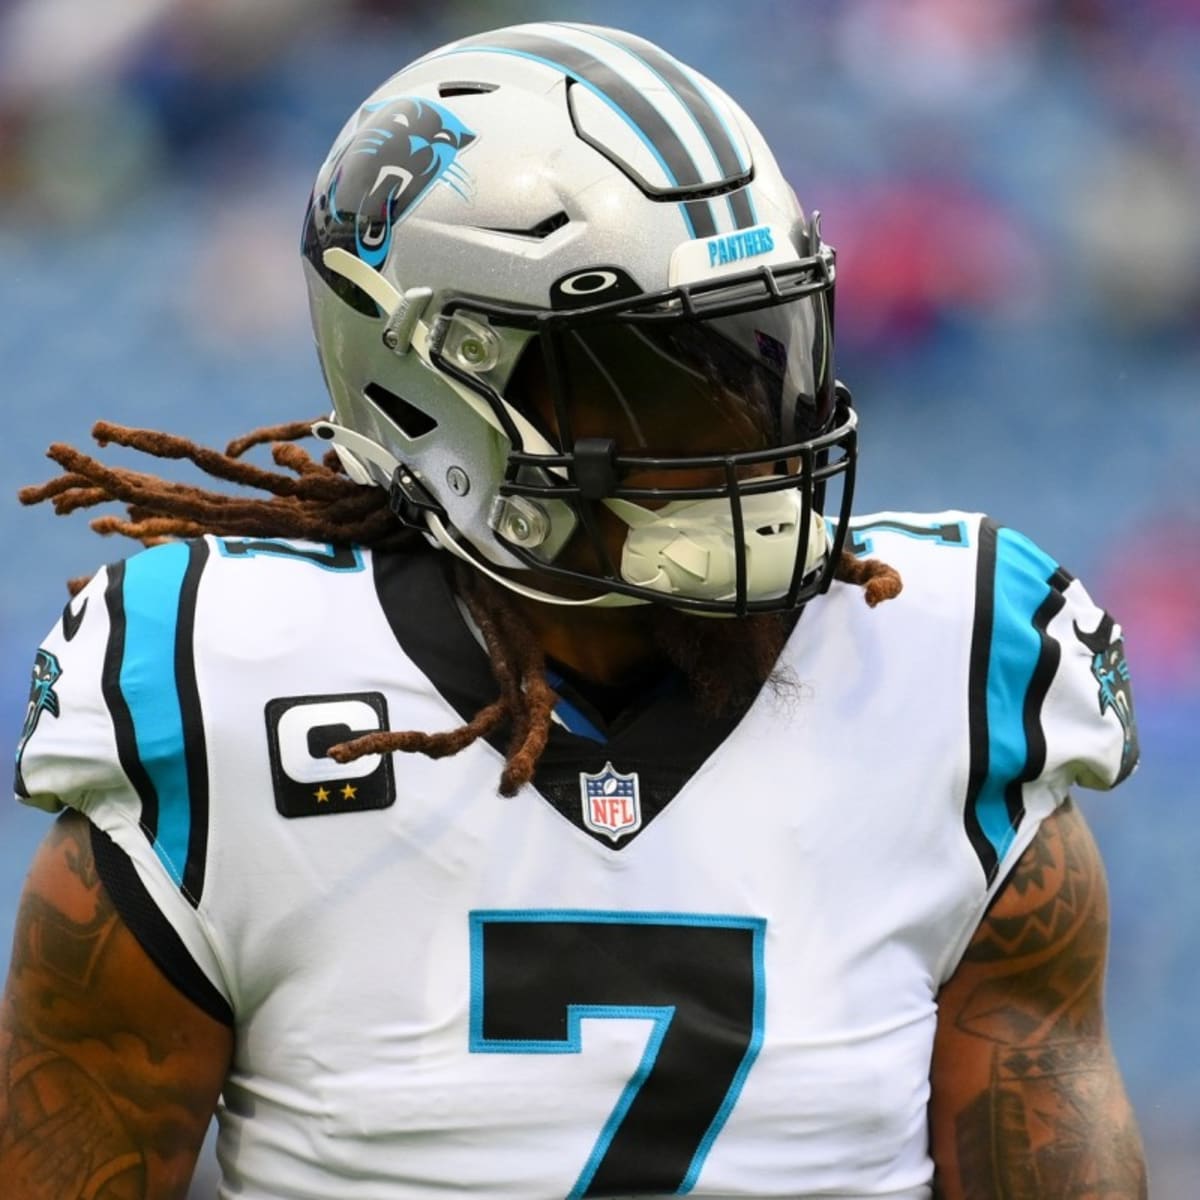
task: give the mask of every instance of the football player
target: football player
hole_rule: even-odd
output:
[[[7,1198],[182,1197],[214,1111],[224,1197],[419,1200],[452,1194],[535,1200],[586,1197],[1144,1197],[1144,1161],[1101,1011],[1108,917],[1103,869],[1070,788],[1114,786],[1135,766],[1137,742],[1120,629],[1065,569],[1024,535],[969,512],[851,514],[857,417],[833,370],[835,259],[746,114],[714,84],[648,42],[613,29],[537,23],[477,35],[433,51],[386,81],[350,118],[319,172],[304,221],[303,257],[318,352],[333,404],[327,417],[250,434],[221,454],[164,434],[97,425],[97,439],[193,462],[254,496],[169,482],[56,445],[63,476],[24,494],[67,511],[117,499],[127,511],[95,522],[150,546],[82,583],[38,653],[15,779],[20,800],[61,814],[28,875],[0,1029],[0,1173]],[[279,470],[250,466],[242,454],[269,440]],[[293,443],[311,432],[326,452],[314,458]]]

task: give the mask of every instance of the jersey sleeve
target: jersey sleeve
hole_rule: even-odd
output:
[[[14,791],[19,801],[54,813],[67,806],[83,810],[90,795],[112,793],[124,782],[113,735],[112,719],[103,694],[103,675],[108,647],[109,623],[104,603],[110,580],[110,568],[102,568],[67,606],[36,652],[24,722],[17,746]]]
[[[28,704],[17,747],[14,791],[19,801],[52,812],[68,807],[83,813],[133,867],[123,871],[116,903],[131,927],[122,898],[136,893],[139,909],[155,908],[162,918],[157,926],[173,930],[187,956],[220,997],[229,998],[220,958],[200,904],[196,862],[202,863],[203,813],[197,813],[204,789],[203,721],[188,697],[191,654],[188,611],[207,550],[204,542],[163,545],[102,569],[70,603],[36,652]]]
[[[1138,745],[1131,689],[1120,626],[1092,600],[1081,583],[1024,535],[984,519],[980,526],[975,609],[969,683],[970,774],[966,826],[991,884],[996,886],[1036,831],[1038,823],[1061,803],[1073,785],[1108,789],[1123,780],[1137,765]]]

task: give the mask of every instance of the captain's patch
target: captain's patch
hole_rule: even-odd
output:
[[[277,810],[283,817],[296,818],[388,808],[397,799],[391,755],[371,754],[341,765],[327,755],[330,747],[388,727],[387,705],[381,692],[278,698],[268,702],[265,710],[270,761]]]

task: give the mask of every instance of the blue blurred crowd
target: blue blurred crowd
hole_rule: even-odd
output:
[[[981,508],[1030,534],[1080,576],[1124,625],[1141,718],[1144,766],[1124,789],[1086,805],[1108,860],[1115,908],[1110,1006],[1116,1044],[1148,1138],[1157,1197],[1200,1195],[1200,751],[1200,483],[1200,2],[1186,0],[745,0],[740,3],[615,0],[11,0],[0,8],[0,354],[4,383],[0,530],[8,572],[0,600],[0,726],[16,742],[33,648],[64,598],[60,581],[128,548],[97,543],[84,523],[17,509],[15,486],[45,477],[37,455],[53,439],[83,443],[95,417],[169,429],[218,444],[257,425],[319,414],[325,401],[310,344],[296,246],[308,187],[327,146],[362,96],[409,58],[459,34],[530,18],[621,24],[662,44],[728,88],[765,132],[806,207],[822,209],[824,236],[839,248],[838,368],[857,396],[864,427],[859,509]],[[6,945],[21,873],[42,822],[0,807],[0,945]]]

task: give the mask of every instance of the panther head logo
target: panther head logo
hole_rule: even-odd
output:
[[[37,652],[32,672],[31,682],[24,723],[16,750],[16,770],[15,791],[21,795],[28,795],[21,772],[21,761],[25,747],[37,727],[43,712],[49,712],[53,717],[58,717],[60,710],[59,698],[54,690],[54,685],[63,673],[56,656],[42,647]]]
[[[304,253],[324,276],[321,254],[330,247],[344,248],[377,269],[386,259],[395,227],[439,182],[466,199],[470,197],[470,177],[458,161],[459,154],[476,140],[476,136],[445,106],[418,97],[393,97],[363,105],[353,126],[334,149],[321,172],[305,224]]]
[[[1137,759],[1138,743],[1129,668],[1125,656],[1123,638],[1112,639],[1114,620],[1105,613],[1095,631],[1087,632],[1082,630],[1077,622],[1073,623],[1075,635],[1092,654],[1091,671],[1099,686],[1098,703],[1101,716],[1109,710],[1114,711],[1122,727],[1124,741],[1118,781],[1128,775]]]

